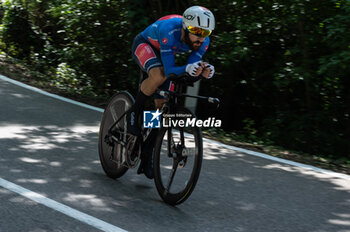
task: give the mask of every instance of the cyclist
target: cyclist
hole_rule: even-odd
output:
[[[140,136],[141,132],[137,122],[140,114],[143,110],[144,102],[159,88],[171,91],[173,86],[167,78],[168,74],[174,74],[178,75],[186,72],[192,76],[197,76],[201,75],[205,78],[210,78],[215,74],[214,66],[200,60],[209,47],[209,36],[214,29],[215,25],[215,18],[211,11],[206,8],[199,6],[193,6],[185,10],[183,16],[179,15],[170,15],[160,18],[135,37],[132,47],[132,54],[134,59],[141,69],[149,75],[141,84],[141,88],[136,97],[135,103],[127,115],[127,130],[132,134],[136,136]],[[147,146],[142,149],[141,162],[138,173],[143,173],[149,178],[153,179],[153,169],[152,165],[153,159],[152,155],[153,151],[153,143],[149,142]],[[178,53],[183,53],[191,51],[185,66],[175,66],[175,55]],[[160,108],[165,101],[162,97],[156,94],[155,99],[155,104],[156,108]],[[155,139],[157,131],[152,129],[153,133],[149,139]]]

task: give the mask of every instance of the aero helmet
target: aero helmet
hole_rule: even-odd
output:
[[[215,19],[213,14],[211,11],[204,7],[198,6],[193,6],[189,8],[184,11],[183,16],[183,27],[184,29],[189,31],[189,32],[198,36],[206,37],[210,35],[212,31],[215,27]]]

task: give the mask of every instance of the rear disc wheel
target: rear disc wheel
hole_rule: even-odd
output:
[[[134,102],[134,98],[127,92],[121,92],[116,94],[110,99],[108,104],[104,112],[100,125],[98,145],[99,149],[99,156],[101,164],[106,175],[114,179],[118,178],[124,175],[128,169],[128,168],[122,165],[122,153],[125,152],[125,147],[109,138],[108,137],[108,132],[112,125],[132,106]],[[126,117],[124,116],[118,123],[115,127],[121,132],[126,132]],[[127,136],[124,134],[120,134],[120,136]],[[110,140],[109,144],[105,141]],[[124,138],[126,142],[126,137]]]

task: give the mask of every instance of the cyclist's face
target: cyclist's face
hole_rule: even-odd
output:
[[[189,38],[189,42],[191,43],[190,46],[193,50],[199,50],[199,49],[203,43],[205,39],[204,37],[200,37],[192,34],[190,33],[188,34]]]

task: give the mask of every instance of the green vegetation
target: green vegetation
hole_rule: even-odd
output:
[[[350,157],[350,42],[350,2],[346,0],[283,0],[271,1],[267,0],[253,1],[244,0],[215,2],[207,0],[198,1],[112,0],[6,0],[1,7],[0,49],[5,54],[20,61],[31,69],[43,74],[38,81],[46,82],[68,92],[93,98],[98,97],[106,98],[118,90],[127,89],[135,93],[138,80],[138,69],[131,57],[130,49],[133,37],[158,18],[167,14],[180,14],[190,5],[202,5],[212,10],[217,20],[216,28],[211,38],[211,45],[204,58],[215,66],[216,74],[212,80],[202,82],[200,94],[218,97],[223,101],[218,112],[203,103],[198,106],[197,114],[202,118],[214,115],[223,120],[223,134],[234,135],[233,131],[243,140],[281,147],[322,157],[342,160]]]

